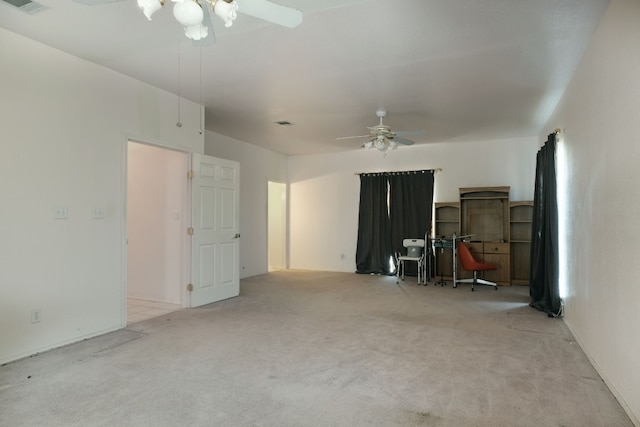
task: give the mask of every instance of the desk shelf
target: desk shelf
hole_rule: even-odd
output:
[[[497,269],[485,272],[485,278],[503,286],[511,286],[510,247],[510,210],[509,199],[510,187],[506,186],[499,187],[480,187],[460,188],[460,236],[468,236],[472,242],[479,242],[471,244],[474,256],[479,260],[497,265]],[[471,278],[473,274],[458,267],[458,275],[462,278]]]
[[[434,204],[435,212],[435,221],[434,238],[445,236],[450,237],[454,234],[459,234],[459,220],[460,204],[457,202],[440,202]],[[439,280],[442,276],[446,280],[451,281],[453,276],[453,265],[452,248],[448,247],[440,248],[438,247],[434,249],[435,261],[435,277]]]
[[[510,203],[510,229],[511,239],[510,243],[511,247],[511,283],[514,285],[520,285],[529,286],[531,237],[533,210],[533,201],[514,201]]]

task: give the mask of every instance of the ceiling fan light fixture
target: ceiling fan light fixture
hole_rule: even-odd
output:
[[[184,29],[186,37],[192,40],[200,40],[206,38],[208,35],[208,27],[202,24],[186,27]]]
[[[212,15],[217,15],[224,23],[225,27],[231,27],[237,16],[239,6],[236,0],[171,0],[174,4],[173,13],[176,20],[183,25],[186,36],[194,40],[204,39],[210,32],[213,37]],[[274,3],[269,0],[242,0],[242,13],[269,22],[290,28],[294,28],[302,22],[302,12],[292,8]],[[142,10],[147,19],[151,21],[151,16],[157,11],[162,8],[167,0],[137,0],[138,7]],[[73,0],[80,3],[93,4],[124,0]],[[32,1],[30,0],[3,0],[7,1]]]
[[[151,21],[151,16],[157,11],[161,9],[164,5],[165,1],[163,0],[137,0],[138,7],[143,11],[143,13],[148,20]]]
[[[385,142],[384,138],[377,138],[374,143],[375,148],[383,152],[387,150],[388,149],[388,145]]]
[[[367,127],[370,131],[370,135],[365,135],[342,137],[337,138],[338,140],[342,140],[358,138],[370,138],[367,142],[361,145],[363,148],[368,149],[375,148],[379,151],[386,153],[388,149],[395,150],[401,145],[406,145],[410,146],[416,143],[414,141],[404,138],[405,135],[422,135],[426,132],[424,130],[416,131],[395,131],[383,123],[383,119],[386,115],[386,110],[379,110],[375,112],[379,119],[379,124],[375,126]]]
[[[204,13],[201,6],[195,0],[188,0],[184,1],[178,1],[174,3],[173,13],[176,20],[185,27],[192,27],[201,25],[204,18]]]
[[[233,26],[233,21],[237,18],[238,5],[235,0],[229,2],[217,0],[219,1],[212,3],[214,13],[224,21],[226,28]]]

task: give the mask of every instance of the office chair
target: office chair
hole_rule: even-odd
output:
[[[405,261],[410,261],[417,262],[418,270],[417,276],[418,284],[421,284],[421,278],[425,285],[427,283],[425,275],[425,263],[426,259],[425,254],[425,239],[403,239],[403,245],[407,250],[407,254],[405,255],[396,254],[396,258],[398,266],[396,273],[396,283],[398,283],[401,278],[404,282],[405,266]]]
[[[455,280],[453,287],[456,288],[458,283],[471,283],[471,290],[474,291],[474,286],[477,284],[492,286],[497,290],[497,284],[477,277],[478,271],[496,270],[497,266],[494,264],[484,262],[480,262],[475,259],[467,246],[461,241],[457,246],[457,251],[459,259],[463,269],[469,271],[473,271],[473,279],[461,279]]]

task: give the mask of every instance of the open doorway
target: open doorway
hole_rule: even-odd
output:
[[[287,193],[286,184],[269,181],[268,184],[268,267],[269,271],[273,271],[282,269],[286,269],[287,264],[286,260],[287,234]]]
[[[189,165],[189,155],[186,153],[136,142],[128,141],[127,149],[127,324],[162,315],[184,307],[183,297],[186,271],[185,262],[185,234],[188,212],[187,172]]]

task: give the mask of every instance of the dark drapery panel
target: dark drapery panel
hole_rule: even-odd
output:
[[[402,244],[403,239],[410,238],[424,238],[430,231],[432,220],[432,212],[434,181],[434,172],[430,170],[394,173],[389,176],[390,190],[389,209],[391,228],[391,237],[394,253],[403,253],[407,251]],[[417,275],[417,263],[406,263],[406,275]]]
[[[388,177],[383,174],[363,174],[359,176],[361,181],[360,190],[360,199],[357,248],[356,253],[356,272],[367,274],[371,273],[388,275],[393,274],[389,262],[393,254],[387,206],[388,190]]]
[[[558,270],[558,219],[556,173],[556,133],[549,135],[548,139],[537,155],[531,247],[530,288],[531,306],[552,316],[560,312],[561,302],[559,293]]]

